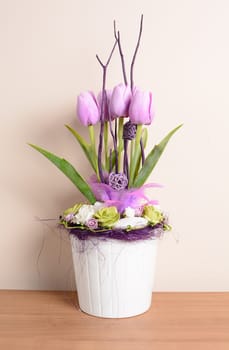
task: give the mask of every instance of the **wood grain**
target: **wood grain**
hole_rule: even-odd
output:
[[[158,350],[175,350],[179,349],[186,350],[229,350],[229,293],[154,293],[152,307],[147,313],[133,318],[121,319],[100,319],[82,313],[79,309],[75,294],[70,292],[46,292],[24,291],[0,291],[0,350],[29,350],[38,349],[45,350],[50,349],[72,350],[76,349],[83,350],[117,350],[143,350],[153,349]]]

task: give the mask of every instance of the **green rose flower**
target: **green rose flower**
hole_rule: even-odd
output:
[[[151,224],[151,225],[155,225],[159,223],[163,220],[163,214],[154,207],[150,205],[149,206],[145,206],[143,212],[143,217],[147,219]]]
[[[72,215],[70,214],[75,215],[77,213],[82,205],[83,204],[77,203],[79,204],[76,204],[72,207],[67,209],[63,212],[63,216],[66,217],[69,215]]]
[[[113,226],[119,219],[120,218],[120,214],[118,212],[116,207],[105,207],[96,212],[94,216],[98,221],[100,225],[100,226],[109,228]]]

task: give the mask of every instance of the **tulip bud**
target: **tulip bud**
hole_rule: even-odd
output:
[[[137,124],[151,124],[152,121],[154,117],[154,110],[152,100],[152,93],[150,92],[144,92],[137,89],[134,92],[133,97],[132,97],[129,109],[129,117],[132,123]]]
[[[87,126],[96,124],[100,119],[100,109],[96,98],[92,92],[88,91],[80,94],[77,99],[77,114],[80,121],[84,126]]]
[[[110,101],[112,93],[112,90],[106,90],[106,98],[104,102],[104,121],[109,121],[109,119],[110,117],[112,121],[114,119],[110,114]],[[98,95],[98,101],[100,109],[101,109],[102,105],[102,91],[100,91]]]
[[[111,96],[110,103],[110,110],[111,116],[126,117],[128,116],[128,112],[131,99],[131,91],[130,87],[123,84],[120,84],[114,88]]]

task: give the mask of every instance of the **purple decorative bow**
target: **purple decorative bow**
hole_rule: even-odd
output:
[[[107,184],[96,182],[92,177],[91,182],[91,187],[94,194],[97,200],[103,202],[108,206],[115,206],[121,214],[127,207],[137,208],[143,205],[150,204],[154,204],[152,205],[158,204],[158,200],[150,200],[144,193],[147,188],[163,187],[159,184],[155,183],[150,183],[143,186],[139,188],[125,189],[120,191],[116,191]]]

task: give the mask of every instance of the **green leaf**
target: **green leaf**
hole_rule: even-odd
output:
[[[77,133],[77,131],[72,128],[68,125],[65,125],[65,126],[72,134],[76,139],[84,152],[92,167],[95,172],[96,172],[96,161],[94,157],[94,152],[91,145],[86,142],[81,135]]]
[[[174,133],[179,129],[180,129],[183,124],[181,124],[170,132],[169,133],[157,146],[156,144],[147,157],[143,166],[139,172],[132,186],[137,188],[142,186],[145,182],[149,176],[156,165],[164,150],[168,142]]]
[[[138,124],[137,126],[135,139],[132,142],[134,141],[134,147],[132,152],[131,153],[130,165],[129,170],[129,188],[133,187],[133,184],[135,180],[135,175],[137,172],[138,162],[140,158],[141,154],[140,139],[141,141],[143,125],[142,124]]]
[[[142,131],[142,136],[141,136],[143,144],[144,150],[146,147],[148,136],[148,132],[146,128],[145,127]],[[139,152],[138,157],[137,164],[134,176],[135,179],[137,175],[140,167],[141,161],[142,161],[141,152]]]
[[[112,170],[114,168],[115,164],[116,157],[115,152],[113,149],[111,156],[112,162]],[[124,146],[123,145],[123,141],[120,147],[120,156],[122,151],[123,153]]]
[[[142,137],[144,149],[146,147],[148,138],[148,131],[145,127],[142,131]]]
[[[64,159],[57,156],[35,145],[31,144],[29,144],[30,146],[42,154],[47,158],[63,172],[72,182],[78,189],[88,200],[91,204],[94,204],[96,200],[93,193],[91,189],[87,183],[80,175],[70,163]]]

